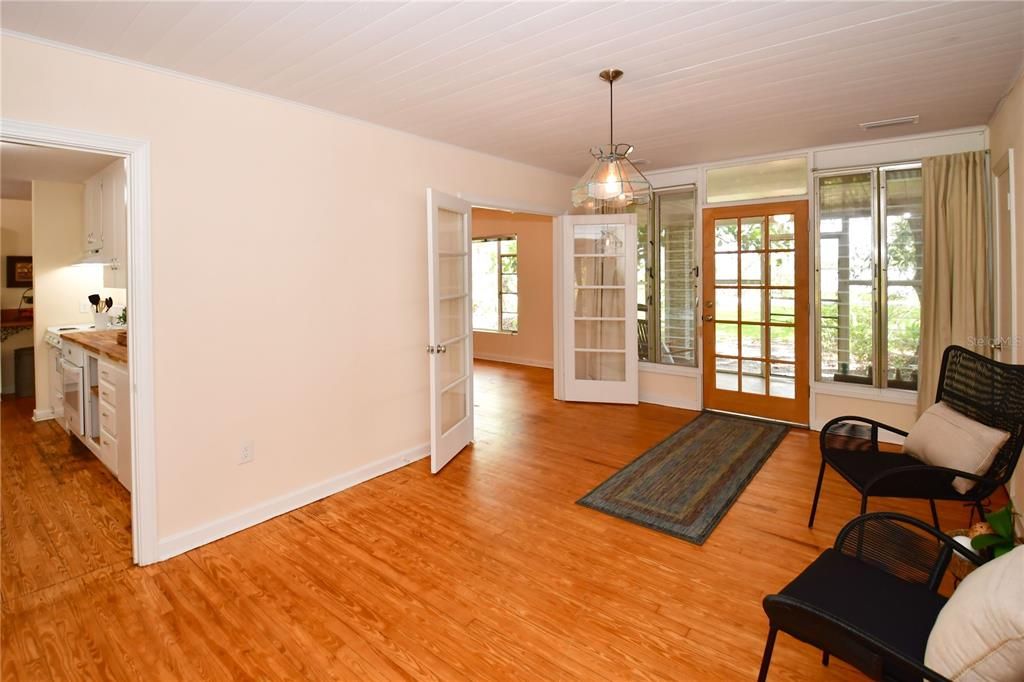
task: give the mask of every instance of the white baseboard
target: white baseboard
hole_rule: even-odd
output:
[[[52,419],[55,417],[53,409],[48,409],[42,410],[34,409],[33,412],[32,419],[34,422],[38,422]]]
[[[517,357],[505,356],[475,352],[474,359],[486,360],[491,361],[551,369],[554,363],[547,361],[519,358]]]
[[[676,408],[700,411],[701,407],[698,401],[682,397],[652,393],[641,391],[639,397],[640,402],[666,406]]]
[[[905,438],[902,436],[880,429],[879,428],[878,439],[881,442],[899,445],[903,445]],[[820,432],[827,422],[819,420],[812,420],[809,426],[810,430]]]
[[[422,444],[399,453],[383,458],[322,482],[313,484],[195,528],[161,539],[158,544],[158,560],[162,561],[248,528],[402,467],[429,455],[429,444]]]

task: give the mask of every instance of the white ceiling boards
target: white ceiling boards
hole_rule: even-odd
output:
[[[607,97],[594,74],[612,65],[628,73],[616,88],[616,133],[636,146],[636,155],[658,168],[983,124],[1020,71],[1024,57],[1024,2],[801,3],[472,3],[98,2],[84,3],[4,2],[2,28],[271,94],[439,140],[575,175],[589,164],[588,148],[607,138]],[[863,132],[858,123],[919,114],[918,124]]]

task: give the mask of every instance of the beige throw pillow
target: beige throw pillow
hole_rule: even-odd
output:
[[[1019,546],[1010,552],[981,566],[966,577],[940,612],[927,641],[925,661],[927,667],[957,682],[1019,682],[1024,679],[1024,546]]]
[[[980,423],[964,415],[942,402],[938,402],[923,413],[907,435],[903,448],[904,452],[930,465],[947,467],[979,475],[983,475],[989,468],[995,456],[1009,437],[1009,433]],[[975,486],[975,482],[958,476],[953,482],[953,487],[963,495]]]

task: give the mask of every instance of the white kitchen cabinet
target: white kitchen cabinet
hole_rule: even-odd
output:
[[[123,160],[108,166],[110,190],[104,185],[104,196],[110,207],[110,216],[103,234],[104,242],[104,287],[127,289],[127,212],[126,189],[127,178]]]
[[[118,160],[85,181],[83,235],[83,246],[87,260],[104,264],[104,286],[112,288],[127,288],[127,200],[126,193],[127,177],[124,160]]]
[[[102,212],[103,206],[104,176],[105,170],[85,180],[84,201],[83,244],[83,250],[86,255],[96,253],[102,249],[103,239],[103,216]]]
[[[105,461],[110,460],[114,466],[108,464],[123,486],[131,492],[132,480],[130,422],[130,389],[128,372],[125,366],[100,359],[98,367],[98,372],[100,459]]]

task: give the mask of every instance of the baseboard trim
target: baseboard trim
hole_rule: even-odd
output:
[[[678,397],[666,395],[649,393],[641,391],[639,397],[640,402],[659,405],[676,408],[700,411],[701,407],[696,401]]]
[[[553,363],[549,361],[545,361],[529,359],[525,359],[514,357],[474,352],[474,359],[476,359],[513,364],[544,368],[549,369],[553,368]]]
[[[33,411],[32,420],[35,422],[39,422],[49,420],[55,417],[53,409],[49,409],[42,410],[34,409]]]
[[[369,463],[349,472],[277,497],[244,510],[189,530],[174,534],[158,542],[158,561],[162,561],[251,527],[392,471],[400,468],[429,455],[429,444],[422,444],[399,453]]]

